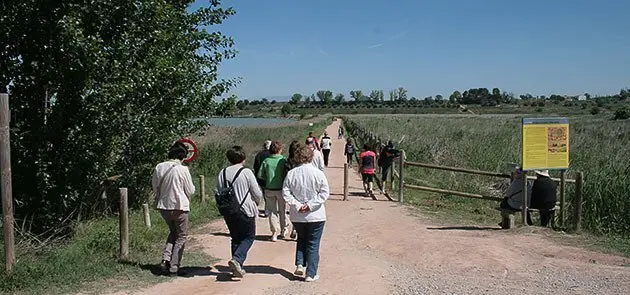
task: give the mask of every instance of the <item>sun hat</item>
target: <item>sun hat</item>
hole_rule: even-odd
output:
[[[544,176],[546,177],[550,177],[549,172],[548,170],[537,170],[534,172],[538,175]]]

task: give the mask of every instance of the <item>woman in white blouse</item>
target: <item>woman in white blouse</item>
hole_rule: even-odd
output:
[[[299,143],[290,162],[298,165],[287,173],[283,186],[283,196],[289,208],[291,221],[297,233],[297,241],[295,261],[296,267],[294,274],[298,276],[306,275],[305,282],[312,282],[320,279],[317,274],[319,259],[319,248],[326,218],[324,202],[329,198],[329,186],[324,172],[312,165],[313,152],[308,146]]]

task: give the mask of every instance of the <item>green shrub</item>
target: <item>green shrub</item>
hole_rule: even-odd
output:
[[[630,118],[630,109],[629,111],[627,107],[621,107],[615,111],[613,119],[616,120],[624,120]]]

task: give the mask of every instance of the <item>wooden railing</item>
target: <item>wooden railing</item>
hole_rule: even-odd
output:
[[[395,159],[394,163],[390,168],[392,173],[388,173],[392,179],[386,182],[390,185],[390,192],[386,193],[387,198],[394,201],[388,193],[396,192],[398,202],[404,202],[404,188],[411,189],[478,199],[494,201],[502,201],[503,197],[464,192],[415,184],[406,183],[405,180],[413,180],[417,182],[422,182],[420,180],[405,176],[405,167],[416,167],[440,170],[470,174],[510,179],[512,175],[503,173],[455,167],[444,166],[440,165],[407,161],[405,152],[401,149],[401,155]],[[566,171],[562,171],[561,178],[550,178],[559,184],[559,200],[556,205],[560,208],[558,217],[561,227],[564,227],[564,221],[566,217],[566,204],[565,200],[567,183],[576,184],[573,217],[573,229],[578,232],[581,227],[581,215],[583,199],[583,172],[578,172],[575,179],[566,179]],[[344,123],[349,127],[357,146],[367,143],[374,145],[380,145],[384,142],[378,135],[367,130],[344,117]],[[528,181],[537,178],[534,176],[527,176]],[[377,176],[378,185],[380,186],[380,180]]]

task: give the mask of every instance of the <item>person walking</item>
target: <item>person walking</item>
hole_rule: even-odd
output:
[[[352,168],[353,159],[355,151],[355,147],[354,146],[351,138],[348,138],[344,149],[344,155],[346,156],[349,167]]]
[[[531,190],[531,209],[539,209],[541,226],[546,228],[551,220],[552,222],[556,211],[552,210],[555,206],[557,201],[557,185],[550,177],[548,170],[535,171],[537,177],[534,181]],[[529,225],[533,224],[529,211],[527,214],[527,221]]]
[[[265,187],[266,211],[269,212],[269,222],[271,233],[271,241],[276,242],[279,234],[280,239],[284,239],[289,228],[288,219],[286,212],[285,202],[282,196],[282,188],[285,176],[285,166],[287,162],[282,154],[283,146],[279,141],[273,141],[270,146],[270,156],[263,161],[258,177],[264,181]]]
[[[371,150],[367,144],[364,144],[363,149],[359,156],[360,160],[359,166],[359,171],[361,172],[363,183],[364,188],[367,196],[374,198],[373,189],[373,184],[376,168],[375,170],[377,158],[375,152]]]
[[[325,132],[320,142],[320,145],[323,156],[324,164],[325,167],[328,167],[330,153],[331,151],[332,141],[333,140],[329,137],[327,132]]]
[[[299,166],[290,170],[285,179],[283,187],[283,196],[290,210],[290,218],[297,231],[297,239],[295,259],[296,270],[294,274],[299,277],[306,275],[305,282],[311,282],[319,280],[318,270],[320,257],[319,251],[326,218],[326,212],[324,204],[329,197],[329,184],[324,173],[312,165],[313,150],[307,146],[299,144],[296,149],[291,161]]]
[[[262,192],[257,182],[255,175],[251,169],[244,167],[246,159],[246,154],[242,147],[238,146],[234,146],[226,152],[226,156],[231,165],[221,170],[217,178],[217,184],[215,190],[215,195],[217,206],[224,219],[229,231],[231,239],[231,258],[228,263],[234,277],[241,278],[246,274],[243,265],[245,261],[249,250],[254,243],[256,231],[256,224],[255,220],[258,210],[257,206],[262,196]]]
[[[338,129],[338,139],[342,139],[344,134],[344,131],[342,126],[340,125]]]
[[[324,171],[325,167],[322,152],[317,149],[317,144],[315,141],[311,140],[312,141],[307,141],[307,145],[313,152],[312,164],[317,168],[321,170],[322,171]]]
[[[269,149],[271,144],[271,140],[266,140],[263,144],[262,150],[258,152],[255,158],[253,166],[253,171],[255,175],[258,175],[261,166],[263,161],[270,155]],[[263,218],[267,217],[268,213],[265,209],[265,205],[264,190],[263,191],[263,197],[260,202],[258,206],[259,213],[259,217]],[[257,177],[257,181],[260,187],[264,189],[265,185],[265,181]]]
[[[188,226],[190,206],[190,200],[195,191],[195,189],[189,169],[182,164],[182,160],[187,156],[188,152],[187,147],[181,143],[177,142],[169,149],[168,156],[169,160],[158,164],[155,168],[152,177],[152,188],[155,195],[156,206],[169,229],[169,233],[162,257],[160,267],[163,274],[173,276],[183,276],[188,275],[179,268],[183,254],[188,233]]]
[[[400,156],[400,152],[394,148],[394,144],[390,139],[387,143],[387,145],[382,148],[379,154],[378,160],[378,164],[381,168],[382,177],[381,180],[381,186],[380,188],[383,193],[385,193],[385,191],[388,175],[391,169],[393,162],[396,157]]]
[[[306,144],[308,145],[312,142],[314,142],[314,144],[317,150],[320,150],[320,146],[317,137],[314,136],[312,131],[310,132],[309,132],[306,140]]]

